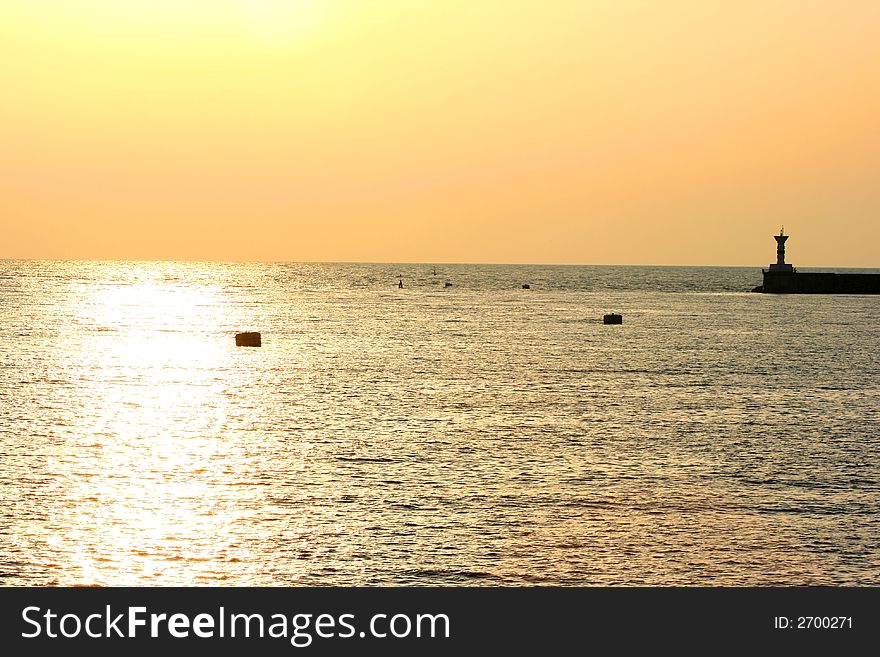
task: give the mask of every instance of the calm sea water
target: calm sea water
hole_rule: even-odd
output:
[[[90,263],[0,261],[0,585],[112,585],[878,585],[880,574],[880,296],[764,296],[746,292],[761,281],[758,268],[560,267],[437,265],[435,276],[430,265]],[[263,332],[263,348],[235,348],[233,333],[247,328]],[[602,326],[602,313],[623,312],[623,326]]]

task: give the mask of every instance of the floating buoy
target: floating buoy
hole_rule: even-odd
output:
[[[522,289],[530,289],[530,285],[528,284],[523,284],[522,287]]]
[[[448,281],[447,280],[443,286],[447,288],[452,287],[453,284],[450,282]]]
[[[236,346],[257,347],[261,347],[261,334],[258,332],[244,332],[240,333],[237,333],[235,337]]]
[[[614,324],[622,324],[622,315],[613,313],[609,314],[605,314],[603,317],[603,323],[607,325]]]

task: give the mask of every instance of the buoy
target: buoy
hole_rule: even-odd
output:
[[[450,282],[448,281],[447,280],[443,286],[447,288],[452,287],[453,284]]]
[[[258,332],[244,332],[240,333],[237,333],[235,337],[236,346],[257,347],[261,347],[261,334]]]
[[[522,287],[522,289],[530,289],[530,285],[528,284],[523,284]]]
[[[622,324],[622,315],[613,313],[609,314],[605,314],[603,317],[603,323],[607,325],[614,324]]]

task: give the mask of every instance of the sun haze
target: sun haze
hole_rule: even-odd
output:
[[[6,0],[0,7],[0,258],[42,258],[601,263],[766,264],[775,257],[772,236],[783,223],[792,236],[788,252],[795,265],[876,266],[880,231],[880,3],[870,0],[619,1],[589,0],[81,0]]]

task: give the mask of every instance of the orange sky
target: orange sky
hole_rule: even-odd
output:
[[[0,257],[47,258],[713,264],[765,265],[775,259],[774,233],[785,223],[794,265],[880,266],[880,5],[876,0],[642,0],[40,0],[3,0],[0,14]]]

